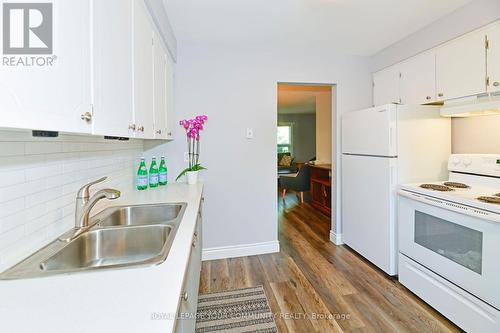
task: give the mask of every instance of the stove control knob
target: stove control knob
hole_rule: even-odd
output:
[[[470,159],[464,159],[463,163],[465,167],[466,166],[467,167],[471,165],[472,164],[472,160]]]
[[[461,163],[461,159],[457,157],[454,157],[452,160],[453,165],[457,166]]]

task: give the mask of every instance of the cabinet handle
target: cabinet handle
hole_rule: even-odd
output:
[[[92,119],[92,114],[89,112],[85,112],[85,113],[81,115],[81,119],[87,122],[90,122]]]
[[[144,126],[141,126],[137,128],[137,131],[144,132]]]
[[[182,297],[183,300],[186,301],[188,300],[188,295],[189,297],[188,292],[184,292],[183,296]]]
[[[431,100],[432,97],[431,96],[427,96],[426,99],[427,100]]]
[[[496,87],[500,86],[500,83],[497,81],[496,80],[493,84],[494,87]]]
[[[442,93],[438,93],[438,97],[442,97],[445,95]]]
[[[137,130],[136,129],[136,125],[134,124],[130,124],[128,128],[133,131]]]
[[[168,136],[172,136],[172,132],[168,132],[167,134]]]
[[[157,129],[156,134],[160,134],[161,136],[162,130],[158,130]]]

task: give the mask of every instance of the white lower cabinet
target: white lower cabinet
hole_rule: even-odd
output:
[[[5,17],[9,16],[12,30],[10,35],[5,34],[3,43],[12,47],[12,55],[4,52],[3,61],[0,67],[0,127],[7,128],[34,129],[90,134],[92,130],[91,69],[91,38],[90,33],[91,5],[89,0],[75,0],[71,1],[58,1],[48,4],[39,11],[35,7],[32,12],[41,12],[42,24],[49,24],[50,11],[52,11],[52,26],[47,26],[48,31],[53,28],[52,33],[38,38],[34,35],[29,38],[22,34],[29,32],[21,30],[23,15],[27,15],[27,6],[36,6],[36,3],[25,4],[9,3],[11,9],[3,8]]]
[[[202,239],[202,228],[201,207],[198,216],[196,228],[194,233],[190,258],[184,280],[184,285],[181,297],[181,302],[179,307],[178,316],[175,331],[177,333],[193,333],[195,330],[196,318],[198,299],[199,285],[201,269]]]

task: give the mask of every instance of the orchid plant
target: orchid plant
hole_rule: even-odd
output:
[[[181,120],[179,123],[186,131],[189,158],[188,163],[189,166],[180,173],[176,179],[177,180],[188,172],[193,171],[198,171],[206,169],[199,163],[200,145],[200,132],[204,129],[204,125],[208,118],[206,115],[199,115],[191,119],[185,120]]]

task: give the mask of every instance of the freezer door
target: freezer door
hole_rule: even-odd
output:
[[[397,142],[396,138],[397,112],[397,105],[392,104],[368,109],[345,113],[342,118],[342,152],[346,154],[368,155],[375,156],[397,156]]]
[[[397,233],[395,219],[396,214],[395,205],[396,199],[395,188],[397,158],[342,155],[342,238],[344,242],[367,259],[390,275],[397,275],[397,256],[396,237]]]

